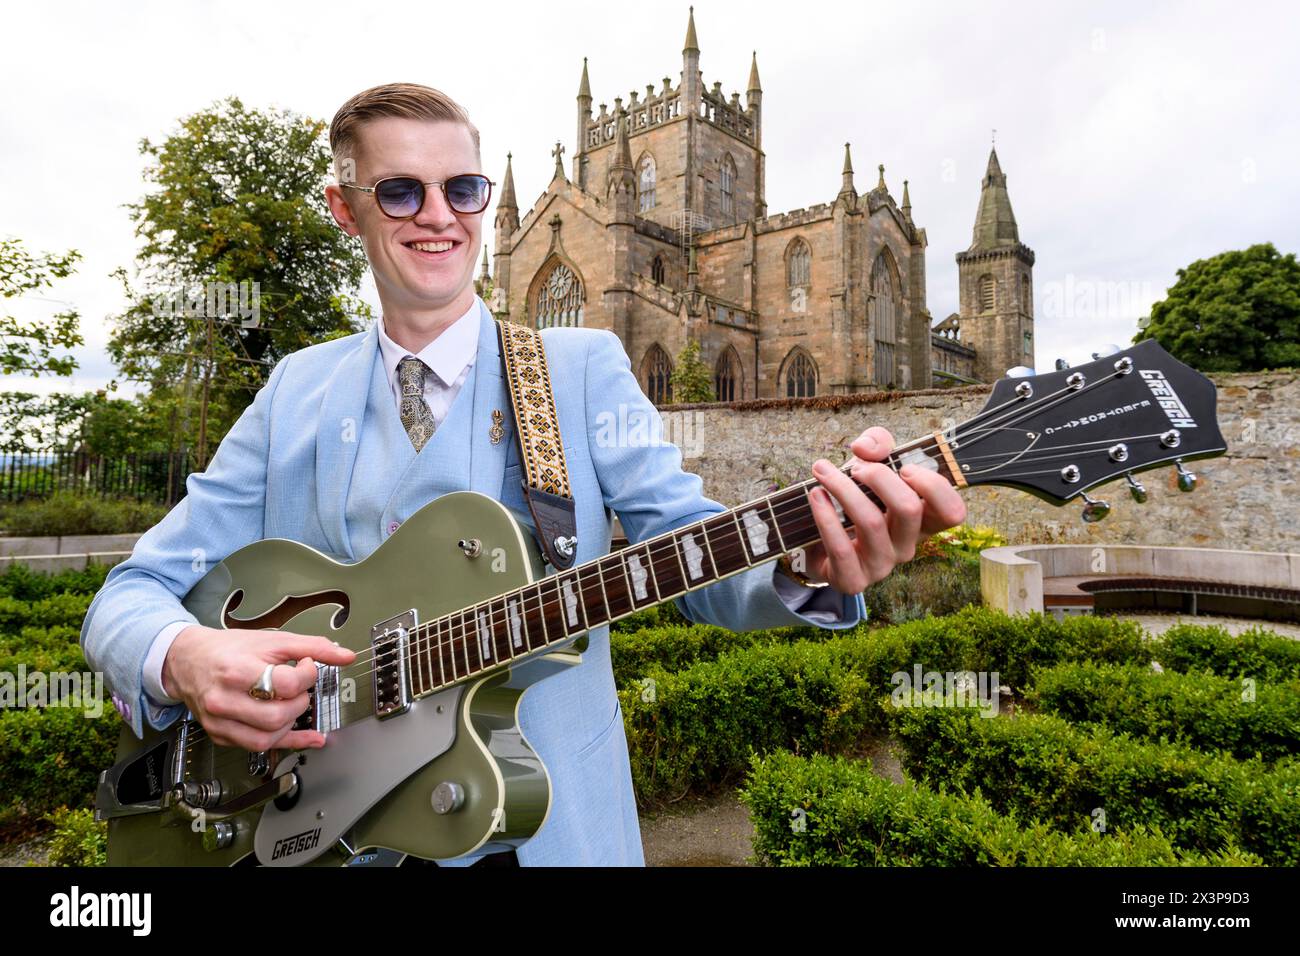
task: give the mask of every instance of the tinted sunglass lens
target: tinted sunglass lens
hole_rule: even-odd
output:
[[[418,180],[407,178],[383,180],[376,189],[376,198],[382,210],[390,216],[403,218],[415,215],[422,206],[424,194],[422,185]]]
[[[485,207],[487,200],[488,181],[485,177],[468,175],[455,177],[447,182],[446,187],[449,203],[456,211],[466,213],[476,213]]]

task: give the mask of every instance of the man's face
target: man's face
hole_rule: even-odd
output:
[[[473,296],[472,279],[481,238],[482,213],[466,215],[452,211],[440,186],[426,186],[424,204],[411,220],[392,220],[380,210],[373,194],[330,185],[326,194],[336,220],[351,235],[360,235],[385,311],[423,311],[443,307],[467,309]],[[378,180],[393,176],[411,176],[423,183],[442,182],[457,174],[482,172],[469,130],[460,124],[387,117],[369,121],[360,128],[354,157],[356,185],[373,186]],[[441,242],[442,251],[432,252],[427,244]]]

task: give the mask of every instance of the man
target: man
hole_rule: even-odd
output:
[[[532,525],[522,498],[512,420],[503,440],[489,439],[490,412],[509,408],[493,319],[472,285],[488,184],[458,177],[482,172],[477,133],[463,109],[436,89],[395,83],[360,93],[341,108],[330,127],[337,183],[325,193],[339,227],[363,243],[382,303],[382,319],[368,331],[301,350],[283,359],[222,443],[206,471],[188,478],[186,498],[139,541],[130,559],[114,568],[88,611],[81,638],[88,661],[106,673],[120,712],[139,735],[145,719],[159,730],[189,710],[216,743],[254,750],[324,747],[322,734],[291,729],[315,677],[314,662],[347,665],[355,656],[318,634],[204,628],[179,603],[209,567],[241,546],[266,537],[290,537],[346,561],[361,560],[425,503],[452,490],[473,490],[499,499]],[[805,552],[805,584],[769,563],[717,582],[677,601],[690,618],[740,630],[800,623],[847,629],[864,617],[861,590],[913,556],[921,538],[965,519],[965,504],[948,484],[928,470],[896,472],[879,463],[893,447],[888,431],[871,427],[854,442],[854,477],[871,487],[887,507],[884,515],[849,478],[823,459],[812,470],[823,486],[809,495],[822,540]],[[679,450],[667,443],[615,448],[596,438],[601,412],[654,415],[617,337],[602,329],[558,328],[542,332],[577,511],[578,562],[608,552],[613,510],[633,543],[724,509],[703,495],[700,478],[682,471]],[[549,769],[554,787],[551,815],[539,832],[516,852],[519,864],[644,865],[627,750],[610,664],[608,627],[591,631],[583,662],[530,688],[520,707],[520,728]],[[270,669],[276,699],[255,700],[249,690],[266,671]],[[850,532],[838,520],[832,495],[855,524]],[[474,864],[482,853],[444,862],[444,866]]]

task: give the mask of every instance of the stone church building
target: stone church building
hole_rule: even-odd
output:
[[[679,83],[667,77],[595,111],[585,59],[576,108],[576,143],[566,175],[563,144],[555,144],[555,173],[543,196],[520,218],[509,156],[496,207],[491,306],[496,315],[534,326],[580,325],[611,329],[622,341],[647,395],[659,405],[672,400],[671,369],[689,338],[699,343],[720,401],[835,394],[995,379],[1013,365],[1033,365],[1032,251],[1021,243],[997,155],[990,154],[971,247],[958,255],[961,310],[934,327],[926,303],[926,231],[914,222],[906,181],[899,204],[886,186],[883,165],[873,189],[858,193],[848,143],[845,147],[839,191],[830,201],[784,213],[769,213],[765,199],[762,94],[755,53],[744,98],[704,83],[692,10],[688,22]],[[482,282],[489,277],[485,247]]]

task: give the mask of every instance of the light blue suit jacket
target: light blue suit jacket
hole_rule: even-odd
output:
[[[145,720],[160,730],[186,713],[183,704],[160,708],[143,690],[142,667],[151,642],[167,624],[194,618],[179,603],[209,567],[250,542],[273,537],[294,539],[345,561],[360,560],[379,546],[396,525],[440,494],[468,489],[500,500],[531,528],[532,522],[522,496],[518,455],[493,318],[481,300],[477,358],[440,428],[418,456],[408,442],[395,461],[357,461],[361,429],[401,429],[382,368],[376,329],[302,349],[279,362],[253,402],[225,437],[206,470],[187,478],[187,495],[161,522],[140,538],[130,559],[114,567],[87,612],[80,637],[86,658],[127,706],[120,707],[137,736]],[[658,413],[642,392],[619,339],[611,331],[554,327],[542,331],[576,508],[579,563],[609,552],[614,512],[632,543],[725,510],[703,494],[701,478],[682,470],[680,450],[663,440],[607,441],[599,433],[613,421],[658,421]],[[592,630],[582,663],[533,685],[520,703],[520,729],[547,766],[553,782],[553,809],[540,831],[517,851],[521,865],[644,865],[628,752],[610,661],[609,627]],[[676,601],[690,619],[739,630],[798,624],[848,629],[866,617],[863,599],[823,589],[797,613],[786,605],[774,584],[775,564],[768,563],[710,585]],[[506,436],[496,445],[489,440],[492,409],[506,410]],[[347,521],[368,501],[376,521]],[[448,865],[469,865],[478,855],[448,861]],[[839,613],[809,616],[814,606]]]

